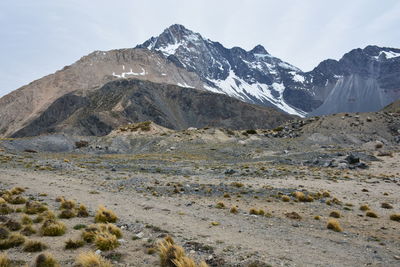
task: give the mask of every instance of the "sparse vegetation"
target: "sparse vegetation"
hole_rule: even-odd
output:
[[[35,261],[35,263],[34,267],[61,267],[57,260],[50,254],[48,253],[44,253],[39,255],[38,255]]]
[[[65,224],[61,222],[53,220],[49,219],[51,220],[46,220],[43,224],[41,228],[41,234],[44,236],[60,236],[64,234],[65,234],[66,228]]]
[[[393,209],[393,206],[390,204],[386,202],[382,203],[381,202],[381,207],[385,209]]]
[[[366,204],[362,205],[360,207],[361,212],[362,211],[366,211],[370,209],[368,205]]]
[[[0,256],[0,267],[11,267],[13,266],[11,260],[9,259],[7,254],[3,253],[1,253]]]
[[[367,217],[374,218],[378,218],[378,216],[375,212],[371,211],[367,211],[366,214]]]
[[[327,229],[334,230],[332,231],[338,232],[342,232],[343,230],[340,225],[339,221],[335,219],[329,219],[327,225]]]
[[[103,251],[105,251],[112,250],[116,248],[120,245],[118,241],[116,236],[110,233],[106,232],[98,232],[95,237],[94,242],[97,248]]]
[[[110,210],[105,208],[104,206],[100,206],[97,211],[95,217],[95,222],[98,223],[114,223],[116,222],[118,218],[114,212]]]
[[[390,216],[390,220],[391,220],[395,221],[400,222],[400,213],[395,213],[397,214],[391,214]]]
[[[30,236],[36,233],[37,232],[33,227],[32,225],[26,225],[21,231],[20,233],[24,235],[25,236]]]
[[[82,267],[111,267],[113,266],[111,262],[98,255],[93,252],[86,252],[79,254],[80,255],[76,258],[76,262],[77,266]]]
[[[332,211],[329,216],[335,218],[340,218],[341,216],[339,211]]]
[[[0,250],[11,249],[9,248],[17,247],[21,245],[25,242],[25,237],[23,236],[19,233],[11,233],[7,239],[1,240],[0,241]]]
[[[226,207],[224,203],[223,202],[219,202],[216,204],[216,208],[220,209],[224,209]]]
[[[44,250],[47,249],[47,245],[39,241],[35,240],[27,240],[29,241],[25,242],[23,250],[26,252],[39,252]]]
[[[203,262],[198,265],[190,258],[186,256],[183,248],[175,244],[171,237],[166,237],[165,239],[159,242],[157,247],[159,252],[160,264],[163,267],[207,267],[208,265]]]
[[[230,213],[237,214],[238,212],[238,208],[236,206],[232,206],[230,210]]]
[[[65,240],[65,249],[77,249],[84,246],[85,244],[85,242],[81,239],[74,240],[70,239],[69,238],[66,242]]]

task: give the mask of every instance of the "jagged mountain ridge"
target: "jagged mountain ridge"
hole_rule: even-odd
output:
[[[271,55],[260,45],[248,51],[236,47],[228,49],[217,42],[210,41],[180,25],[172,25],[159,36],[151,38],[143,44],[133,48],[93,52],[61,70],[33,82],[0,98],[0,136],[10,136],[26,127],[45,112],[53,102],[61,97],[74,91],[91,92],[99,89],[106,83],[115,80],[132,78],[193,88],[226,94],[247,102],[269,107],[275,107],[287,113],[302,115],[317,115],[344,112],[375,111],[400,98],[400,49],[369,46],[363,49],[355,49],[346,54],[339,60],[324,60],[311,72],[305,72]]]
[[[153,37],[137,47],[159,52],[179,66],[198,74],[204,83],[204,88],[211,91],[227,94],[247,102],[269,106],[273,106],[285,112],[302,116],[308,113],[312,115],[330,114],[340,112],[377,111],[393,101],[399,98],[400,50],[393,48],[383,48],[375,46],[368,46],[364,49],[355,49],[346,54],[339,61],[333,60],[326,60],[322,62],[313,70],[309,72],[303,72],[299,69],[271,55],[260,45],[249,51],[236,47],[229,49],[225,48],[219,43],[204,38],[198,33],[194,33],[183,26],[175,24],[168,28],[157,37]]]
[[[171,129],[180,130],[190,127],[204,127],[208,126],[240,129],[273,128],[294,117],[269,108],[243,102],[225,95],[167,84],[161,84],[135,79],[126,79],[109,82],[97,90],[89,92],[81,90],[68,93],[55,101],[37,118],[25,127],[15,133],[12,137],[36,136],[36,135],[62,132],[77,135],[93,135],[102,136],[107,134],[117,127],[130,123],[151,120],[157,124]]]
[[[244,101],[252,103],[275,107],[287,113],[298,115],[305,115],[305,112],[290,105],[283,98],[283,92],[286,85],[294,86],[305,78],[298,74],[302,72],[297,68],[271,55],[260,45],[258,45],[250,51],[246,51],[240,47],[226,48],[219,43],[203,38],[199,33],[195,33],[187,29],[181,25],[172,25],[163,32],[160,36],[152,38],[137,47],[159,52],[179,66],[197,74],[201,77],[204,83],[204,88],[211,91],[219,93],[224,93]]]

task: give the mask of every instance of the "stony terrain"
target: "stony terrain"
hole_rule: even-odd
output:
[[[116,224],[124,230],[123,242],[112,252],[100,252],[103,256],[111,258],[117,266],[159,266],[158,256],[149,249],[155,246],[154,242],[169,234],[193,258],[206,261],[209,266],[398,266],[400,262],[400,241],[399,222],[389,216],[400,213],[399,113],[380,112],[360,114],[344,114],[291,121],[273,130],[254,129],[235,131],[218,128],[205,128],[174,131],[150,123],[134,124],[122,126],[103,137],[86,137],[59,135],[17,139],[3,139],[0,144],[0,188],[7,189],[17,186],[26,188],[26,196],[46,202],[55,211],[60,205],[54,200],[60,196],[85,204],[89,209],[90,218],[64,220],[68,228],[65,238],[80,234],[72,227],[79,223],[89,224],[100,204],[115,211],[121,219]],[[49,243],[48,251],[55,254],[64,267],[70,265],[77,254],[87,249],[96,250],[91,244],[72,252],[65,252],[63,246],[64,238],[36,237]],[[9,252],[10,258],[30,262],[38,253],[26,253],[20,248],[12,248]],[[328,229],[327,224],[334,216],[341,228]]]

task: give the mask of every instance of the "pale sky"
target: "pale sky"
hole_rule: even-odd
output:
[[[73,63],[81,57],[95,50],[106,50],[133,47],[158,34],[172,24],[178,23],[214,41],[218,41],[227,47],[239,46],[248,50],[259,44],[263,45],[269,53],[306,71],[313,69],[321,61],[328,58],[340,59],[343,54],[355,48],[364,47],[370,44],[400,48],[400,0],[275,0],[139,0],[0,0],[0,96]]]

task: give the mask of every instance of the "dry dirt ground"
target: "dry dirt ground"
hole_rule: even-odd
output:
[[[124,236],[120,246],[112,253],[102,253],[114,261],[116,266],[158,266],[158,255],[148,253],[148,248],[154,246],[154,242],[168,234],[184,247],[187,253],[198,260],[206,260],[210,266],[400,266],[400,223],[389,219],[389,215],[400,212],[400,154],[395,151],[392,157],[379,157],[380,161],[369,162],[369,169],[358,169],[354,170],[312,166],[290,165],[262,159],[227,161],[221,156],[212,159],[185,152],[173,151],[164,153],[99,155],[76,153],[30,153],[1,151],[0,156],[0,189],[6,189],[16,186],[26,188],[25,195],[48,203],[51,209],[57,210],[59,204],[54,200],[60,196],[85,204],[92,216],[100,204],[115,211],[120,218],[118,225],[123,228]],[[76,255],[83,250],[96,250],[92,245],[86,245],[76,251],[63,250],[64,241],[70,237],[79,236],[81,230],[74,230],[73,226],[79,223],[90,225],[94,217],[63,220],[69,226],[66,235],[60,238],[35,236],[49,245],[48,251],[57,257],[64,266],[71,266]],[[20,248],[12,248],[7,253],[12,259],[31,262],[38,253],[26,253]],[[327,229],[327,222],[332,211],[338,211],[341,216],[337,219],[344,231],[338,232]],[[310,202],[299,201],[291,194],[297,190],[312,196],[314,200]],[[367,204],[377,214],[378,218],[367,217],[366,212],[359,209],[362,204]],[[263,209],[264,215],[250,215],[250,208]],[[390,203],[393,209],[383,209],[381,203]],[[229,209],[236,205],[239,213],[233,214]],[[264,156],[274,155],[274,151],[261,152]],[[290,196],[289,203],[282,200],[284,195]],[[302,218],[294,218],[295,212]],[[330,192],[323,196],[317,193]]]

